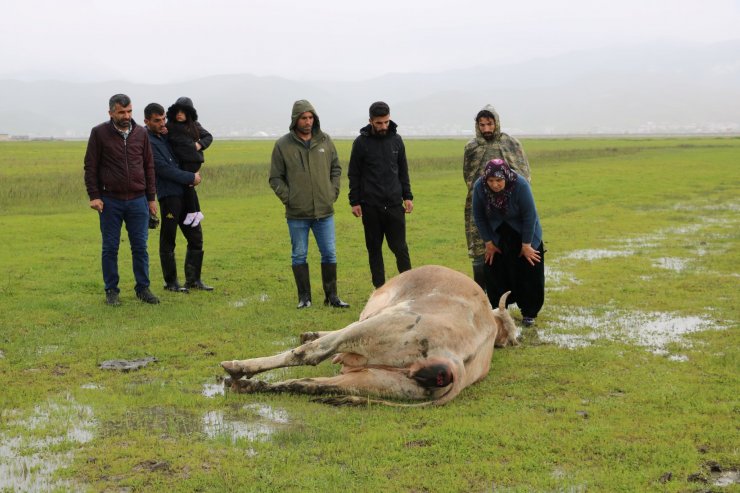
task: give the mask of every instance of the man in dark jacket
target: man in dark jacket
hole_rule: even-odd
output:
[[[413,211],[413,198],[411,190],[404,144],[401,136],[396,133],[397,125],[390,118],[389,106],[383,102],[375,102],[369,107],[370,123],[360,130],[360,134],[353,143],[348,173],[349,181],[349,199],[353,215],[362,219],[373,285],[378,288],[385,283],[384,262],[382,252],[383,239],[386,238],[388,246],[395,256],[397,268],[399,273],[412,269],[411,265],[405,231],[405,215]]]
[[[341,170],[336,149],[330,136],[321,130],[318,116],[311,103],[305,100],[298,100],[293,106],[289,132],[275,142],[272,155],[269,182],[272,189],[284,205],[292,246],[292,267],[297,287],[299,301],[297,309],[311,307],[311,289],[307,259],[309,231],[313,231],[321,256],[322,282],[325,294],[325,305],[337,308],[348,308],[348,304],[342,301],[337,294],[337,267],[335,241],[334,212],[333,205],[339,193]]]
[[[106,294],[106,304],[115,306],[120,304],[119,294],[118,252],[122,225],[125,221],[132,254],[136,296],[145,303],[156,304],[160,301],[149,290],[149,260],[147,248],[149,217],[157,213],[154,163],[147,131],[133,121],[131,99],[123,94],[116,94],[109,99],[109,112],[110,120],[93,128],[90,135],[84,160],[85,182],[91,208],[99,212],[102,241],[102,268]]]
[[[184,193],[187,187],[198,185],[202,181],[199,172],[192,172],[180,169],[166,136],[166,124],[164,107],[156,103],[151,103],[145,107],[145,123],[148,129],[155,165],[157,194],[161,208],[162,222],[160,233],[159,253],[166,290],[187,293],[189,288],[211,291],[213,288],[204,284],[200,278],[203,256],[203,239],[202,228],[199,224],[193,227],[184,225],[182,220],[186,213],[183,202]],[[176,238],[178,225],[187,241],[187,251],[185,259],[185,267],[186,285],[181,287],[178,280],[175,254]]]

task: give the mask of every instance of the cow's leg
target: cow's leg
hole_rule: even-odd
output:
[[[341,330],[326,332],[324,336],[305,343],[298,347],[273,356],[255,358],[243,360],[224,361],[220,364],[233,379],[238,379],[244,376],[250,378],[256,374],[276,368],[309,365],[314,366],[338,352],[337,348],[347,337],[351,337],[350,330],[359,323],[355,322]]]
[[[281,382],[271,383],[251,379],[232,380],[231,386],[232,390],[242,393],[269,392],[288,392],[315,395],[331,394],[373,396],[387,398],[409,400],[433,400],[436,394],[445,390],[437,388],[427,389],[421,386],[404,372],[373,368],[350,372],[332,377],[323,377],[292,379]]]

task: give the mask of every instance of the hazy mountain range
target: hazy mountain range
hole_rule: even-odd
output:
[[[179,95],[192,97],[203,125],[218,137],[272,137],[287,132],[292,104],[296,99],[308,99],[315,105],[324,129],[334,136],[353,136],[367,121],[367,108],[375,99],[388,101],[401,135],[469,135],[473,129],[473,117],[482,106],[491,102],[501,114],[503,130],[514,135],[621,133],[740,133],[740,40],[716,44],[679,49],[669,45],[587,51],[505,65],[488,65],[436,73],[391,74],[359,82],[306,81],[238,74],[206,77],[165,85],[151,85],[117,81],[86,83],[43,80],[0,79],[0,135],[66,138],[85,138],[94,124],[107,120],[107,100],[113,93],[124,92],[133,98],[135,119],[142,124],[144,106],[153,100],[169,107]]]

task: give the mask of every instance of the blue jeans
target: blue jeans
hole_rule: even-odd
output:
[[[308,243],[308,238],[309,230],[313,231],[321,256],[321,263],[336,263],[335,236],[334,220],[333,215],[328,217],[319,219],[287,219],[292,248],[292,265],[299,265],[307,263]]]
[[[149,261],[147,249],[149,213],[148,203],[145,196],[131,200],[120,200],[109,197],[101,197],[104,204],[103,212],[99,214],[102,239],[102,265],[103,277],[106,291],[111,289],[119,292],[118,254],[122,224],[125,222],[132,254],[133,270],[136,282],[135,288],[137,292],[149,286]]]

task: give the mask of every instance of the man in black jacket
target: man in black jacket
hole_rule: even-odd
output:
[[[156,103],[151,103],[145,107],[145,123],[148,129],[155,165],[157,194],[161,208],[162,222],[160,233],[159,253],[166,290],[187,293],[189,288],[211,291],[212,287],[205,284],[200,280],[203,256],[203,233],[200,224],[193,227],[184,225],[182,220],[187,212],[183,200],[186,187],[197,186],[201,181],[200,173],[182,170],[176,159],[166,136],[165,113],[163,106]],[[177,267],[175,255],[176,239],[178,225],[187,241],[187,250],[185,260],[185,270],[186,282],[185,286],[180,285],[177,275]]]
[[[119,305],[119,289],[118,254],[122,224],[125,222],[132,254],[136,296],[145,303],[156,304],[160,301],[149,289],[149,261],[147,246],[149,217],[157,213],[154,164],[147,131],[132,120],[132,106],[130,98],[123,94],[116,94],[109,99],[109,112],[110,120],[94,127],[91,132],[84,160],[84,176],[90,207],[98,212],[102,239],[102,268],[106,294],[106,304],[114,306]]]
[[[405,215],[413,211],[413,197],[411,190],[404,144],[402,138],[396,133],[397,125],[390,118],[389,106],[383,102],[375,102],[369,108],[369,124],[360,130],[360,134],[353,143],[348,173],[349,181],[349,199],[353,215],[362,218],[373,284],[377,289],[385,283],[385,276],[382,250],[383,238],[387,240],[388,246],[395,256],[399,273],[412,269],[405,235]]]

